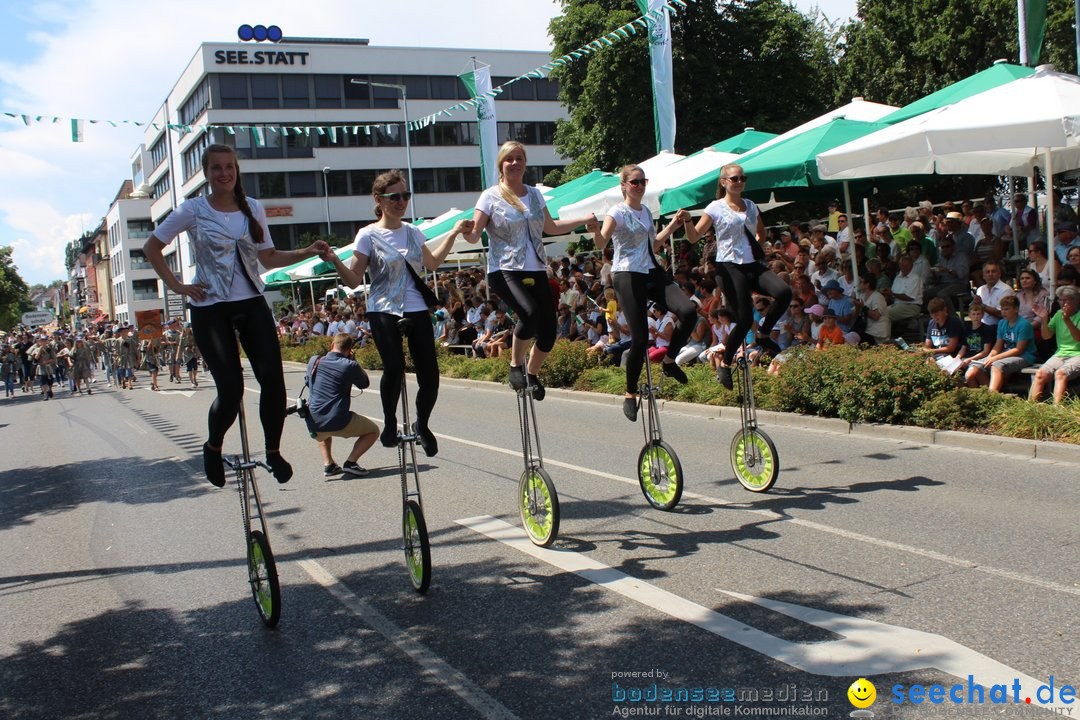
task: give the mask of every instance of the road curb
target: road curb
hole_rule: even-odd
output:
[[[850,423],[841,419],[765,410],[758,410],[759,420],[770,424],[894,441],[904,441],[927,445],[966,449],[1018,457],[1076,464],[1080,464],[1080,445],[1056,442],[1004,437],[970,432],[938,430],[913,426],[870,423]],[[660,404],[662,409],[683,414],[706,418],[739,419],[739,408],[730,406],[716,406],[663,399]],[[546,395],[576,402],[590,402],[615,406],[621,404],[623,396],[589,391],[578,391],[562,388],[548,388]],[[504,386],[500,383],[442,376],[441,383],[492,391]],[[284,364],[303,370],[306,365],[286,360]],[[380,371],[369,371],[374,376],[381,376]]]

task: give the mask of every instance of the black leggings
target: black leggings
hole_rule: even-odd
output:
[[[723,360],[725,365],[730,365],[743,340],[753,324],[753,315],[751,291],[756,291],[774,299],[762,322],[759,333],[767,336],[783,313],[787,310],[792,294],[791,288],[776,274],[759,263],[741,264],[722,262],[717,267],[716,284],[722,288],[725,303],[735,316],[735,325],[728,336],[728,341],[725,345]]]
[[[400,396],[405,365],[402,331],[398,326],[401,316],[383,312],[368,312],[373,338],[383,363],[383,372],[380,384],[380,392],[384,415],[385,427],[393,427],[397,424],[396,413]],[[418,387],[415,401],[418,425],[423,428],[428,427],[428,422],[437,400],[440,379],[430,312],[425,311],[405,312],[404,317],[412,320],[412,326],[408,332],[409,351],[415,370]]]
[[[539,351],[550,352],[556,338],[556,326],[555,307],[546,271],[503,271],[490,272],[487,277],[489,285],[511,308],[517,317],[517,323],[514,329],[514,336],[521,340],[536,338],[535,346]]]
[[[197,345],[209,368],[216,387],[217,395],[208,412],[208,443],[213,447],[222,447],[225,436],[237,417],[244,390],[242,369],[237,340],[237,335],[261,389],[260,416],[267,451],[279,449],[285,414],[286,396],[281,355],[275,323],[266,300],[260,296],[240,301],[225,301],[202,307],[191,306],[192,331]]]
[[[647,300],[651,300],[659,307],[676,315],[678,322],[667,349],[667,357],[674,358],[682,348],[693,329],[696,309],[693,303],[677,285],[669,280],[663,270],[654,268],[649,274],[623,271],[613,273],[612,280],[619,306],[625,317],[631,332],[631,342],[626,364],[626,392],[636,393],[648,341]]]

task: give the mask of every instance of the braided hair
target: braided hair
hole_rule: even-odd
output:
[[[262,225],[255,220],[244,190],[241,179],[238,158],[234,148],[223,144],[211,144],[206,148],[201,159],[204,176],[208,176],[209,172],[210,156],[214,154],[231,154],[236,171],[236,178],[233,192],[235,202],[248,221],[248,229],[253,241],[257,246],[264,242],[264,234]]]

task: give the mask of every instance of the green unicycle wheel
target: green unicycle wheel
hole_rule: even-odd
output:
[[[779,460],[776,448],[772,440],[763,432],[757,429],[736,432],[731,445],[730,454],[731,465],[736,477],[744,488],[752,492],[767,492],[776,481],[779,471]]]
[[[654,440],[643,447],[639,455],[637,469],[639,483],[646,500],[655,508],[666,511],[674,508],[680,500],[683,489],[683,474],[680,461],[672,448],[662,440]]]
[[[403,534],[405,558],[412,585],[417,592],[424,593],[428,589],[431,579],[431,563],[429,539],[422,510],[418,503],[410,499],[405,505],[403,512]]]
[[[254,530],[250,533],[248,548],[248,574],[253,597],[262,622],[271,629],[277,625],[281,611],[280,588],[274,558],[267,539],[261,531]]]
[[[534,466],[522,473],[518,489],[519,510],[523,526],[531,542],[540,547],[547,547],[556,539],[559,527],[559,502],[554,484],[543,468],[538,466]]]

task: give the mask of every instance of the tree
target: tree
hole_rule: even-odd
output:
[[[831,103],[830,77],[834,66],[824,26],[799,12],[783,0],[749,0],[719,4],[711,0],[697,0],[672,17],[674,81],[677,122],[676,151],[686,155],[750,127],[779,133],[823,112]],[[546,182],[559,182],[579,176],[593,168],[612,170],[625,163],[642,160],[655,154],[649,54],[645,32],[555,70],[553,76],[560,82],[560,97],[571,118],[557,124],[555,148],[572,162],[562,172],[549,174]],[[550,25],[555,55],[565,54],[637,17],[640,13],[633,0],[562,0],[563,15],[554,19]]]
[[[29,297],[29,290],[25,282],[18,272],[12,258],[13,249],[9,247],[0,247],[0,329],[9,330],[20,322],[22,313],[32,309]]]
[[[840,55],[834,101],[841,102],[856,96],[894,105],[904,105],[991,66],[995,60],[1004,58],[1013,63],[1018,63],[1017,3],[1013,0],[911,0],[904,2],[889,0],[859,0],[856,19],[846,26],[838,50]],[[1047,30],[1040,62],[1053,62],[1061,71],[1076,72],[1073,0],[1049,0]]]

